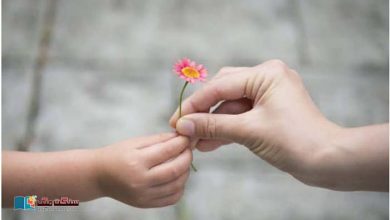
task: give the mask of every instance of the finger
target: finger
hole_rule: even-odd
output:
[[[186,182],[188,178],[190,173],[189,170],[183,174],[178,178],[170,182],[163,184],[158,185],[150,188],[148,194],[150,194],[150,198],[155,199],[171,195],[183,189]]]
[[[149,207],[153,208],[169,206],[170,205],[172,205],[178,202],[182,196],[184,192],[184,189],[181,190],[171,195],[167,196],[157,199],[151,201],[149,205]]]
[[[195,138],[190,138],[190,149],[193,150],[195,149],[197,144],[199,140],[199,138],[193,137]]]
[[[246,70],[249,68],[247,67],[224,67],[218,71],[218,73],[211,79],[213,80],[226,76],[230,74],[236,73],[241,71]],[[179,114],[179,109],[176,109],[174,113],[169,122],[171,127],[175,127],[173,123],[172,125],[172,117]],[[208,113],[209,111],[209,109],[205,110],[201,112]]]
[[[148,181],[150,181],[150,185],[156,185],[166,183],[176,179],[184,173],[188,171],[192,160],[192,151],[188,148],[182,152],[179,156],[172,160],[162,164],[156,166],[150,169],[148,173]]]
[[[141,149],[141,152],[145,155],[146,161],[148,168],[151,168],[157,165],[169,160],[177,157],[183,150],[189,146],[189,139],[186,137],[182,136],[178,136],[178,137],[173,138],[166,141],[165,142],[157,143],[153,145]]]
[[[206,111],[219,102],[226,100],[233,100],[245,97],[254,100],[257,98],[262,97],[265,92],[269,89],[274,79],[279,75],[285,73],[288,68],[286,64],[279,60],[270,60],[258,65],[239,72],[239,74],[228,74],[227,76],[214,79],[209,82],[201,89],[195,92],[195,93],[185,100],[182,106],[182,115],[198,112],[202,112]],[[174,128],[178,119],[178,114],[174,114],[170,120],[170,125]]]
[[[171,133],[166,133],[158,134],[150,136],[145,136],[134,138],[133,138],[120,142],[121,145],[136,146],[137,149],[140,149],[146,146],[147,146],[161,142],[167,141],[168,140],[178,135],[174,132],[169,132]]]
[[[184,101],[182,105],[182,115],[198,112],[202,112],[206,111],[216,104],[221,101],[228,100],[234,100],[239,99],[245,97],[245,91],[247,83],[251,76],[251,72],[244,72],[241,74],[232,74],[228,76],[216,79],[211,81]],[[170,120],[170,125],[175,127],[178,117],[178,113],[175,113]]]
[[[220,140],[216,140],[202,139],[197,143],[196,148],[200,151],[205,152],[212,151],[218,148],[223,145],[230,144],[231,142],[232,141]]]
[[[213,112],[213,113],[220,114],[240,114],[249,110],[252,109],[252,100],[245,98],[241,98],[241,99],[229,101],[225,101],[218,106]]]
[[[220,114],[240,114],[249,110],[252,108],[252,101],[248,99],[244,98],[232,101],[226,101],[219,105],[218,108],[213,111],[213,113]],[[203,152],[211,151],[216,149],[221,146],[224,145],[231,143],[231,141],[221,140],[214,140],[202,139],[198,141],[194,147],[199,150]]]
[[[178,133],[187,136],[192,137],[196,137],[204,139],[217,139],[228,140],[233,141],[241,139],[241,133],[243,132],[238,132],[238,128],[242,129],[242,126],[239,125],[242,124],[242,115],[217,114],[199,113],[195,113],[193,114],[187,115],[178,120],[176,128]]]

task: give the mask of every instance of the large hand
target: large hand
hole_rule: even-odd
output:
[[[177,122],[177,112],[172,116],[170,123],[181,134],[202,139],[197,146],[199,150],[211,150],[226,142],[236,142],[246,146],[255,154],[282,170],[286,171],[305,183],[337,189],[356,189],[353,187],[359,187],[371,189],[369,185],[343,185],[339,182],[350,177],[344,173],[338,173],[333,171],[351,167],[358,162],[354,160],[348,160],[348,152],[356,149],[356,142],[347,147],[349,141],[340,141],[340,137],[351,137],[355,135],[327,120],[316,107],[306,90],[299,75],[280,60],[272,60],[251,68],[224,68],[209,82],[201,89],[185,100],[182,107],[183,117]],[[220,114],[208,114],[210,108],[222,101],[222,103],[214,112]],[[356,168],[353,178],[357,181],[363,177]],[[377,167],[380,171],[387,170],[379,168],[385,163],[381,162]],[[383,136],[382,128],[376,130]],[[377,152],[383,152],[386,148],[381,149]],[[380,144],[387,143],[383,140]]]
[[[181,197],[183,193],[185,183],[189,175],[189,168],[192,158],[192,154],[188,147],[189,143],[188,138],[171,133],[146,137],[132,139],[108,146],[97,150],[97,160],[99,176],[99,183],[103,196],[108,196],[133,206],[146,208],[151,207],[158,207],[170,205],[176,203]]]

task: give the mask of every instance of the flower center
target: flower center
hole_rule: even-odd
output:
[[[191,67],[186,67],[182,69],[182,73],[187,77],[192,78],[199,78],[200,76],[200,74],[195,68]]]

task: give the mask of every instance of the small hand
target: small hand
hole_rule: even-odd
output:
[[[105,197],[108,196],[133,206],[145,208],[156,207],[160,207],[174,204],[180,199],[183,194],[186,181],[189,175],[189,167],[192,160],[192,153],[189,147],[189,139],[172,133],[132,139],[115,144],[109,146],[98,150],[97,158],[99,161],[98,165],[99,175],[99,185]]]

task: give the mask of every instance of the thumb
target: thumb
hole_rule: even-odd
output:
[[[221,139],[235,141],[240,138],[238,127],[239,129],[239,115],[218,114],[200,113],[195,113],[184,116],[177,121],[176,128],[177,132],[183,135],[187,136],[200,138],[207,139]]]

